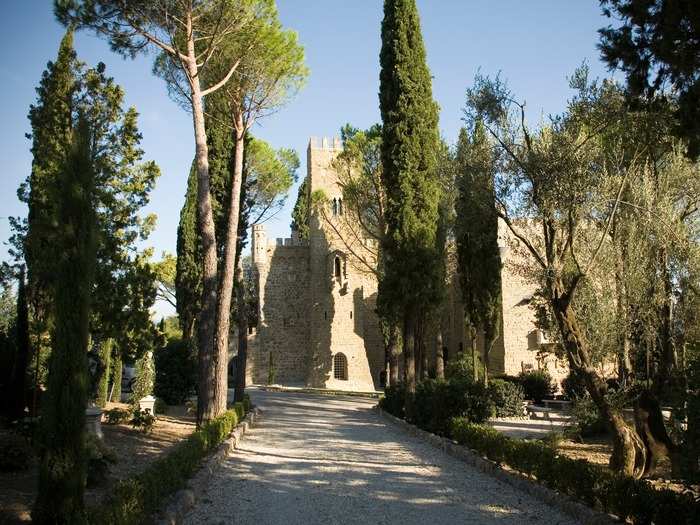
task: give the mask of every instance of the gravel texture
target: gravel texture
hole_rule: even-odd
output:
[[[460,461],[382,421],[372,408],[376,401],[357,398],[256,391],[252,390],[253,401],[264,411],[260,423],[247,434],[240,446],[214,475],[204,496],[183,521],[189,524],[214,524],[233,523],[263,525],[328,524],[425,524],[432,525],[458,523],[481,524],[573,524],[571,519],[536,499],[466,465]]]

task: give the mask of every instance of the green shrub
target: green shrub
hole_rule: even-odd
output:
[[[249,394],[244,394],[244,396],[243,401],[242,401],[245,413],[249,412],[252,407],[252,403]]]
[[[157,350],[154,355],[155,367],[155,377],[154,394],[170,405],[180,405],[190,396],[194,393],[196,382],[196,374],[197,366],[194,354],[189,344],[181,339],[172,339],[165,346]]]
[[[144,433],[150,433],[155,425],[156,419],[155,415],[151,414],[150,409],[146,409],[142,410],[139,408],[135,408],[132,414],[130,422],[133,428],[138,429]]]
[[[578,376],[575,371],[572,370],[561,382],[562,389],[565,395],[568,399],[573,401],[577,399],[582,398],[587,395],[587,390],[583,381]]]
[[[155,367],[152,352],[148,351],[136,361],[135,370],[135,375],[132,387],[132,397],[131,402],[136,407],[141,399],[152,394],[155,380]]]
[[[520,385],[516,383],[502,379],[493,379],[489,381],[488,390],[488,395],[493,405],[496,417],[512,417],[523,416],[523,403],[525,399],[524,391]]]
[[[518,376],[526,398],[530,400],[534,400],[537,403],[541,403],[543,399],[552,395],[555,389],[552,379],[548,372],[544,370],[536,370],[529,372],[523,372]]]
[[[455,418],[452,423],[452,436],[457,442],[470,448],[500,464],[505,464],[522,473],[536,477],[540,482],[553,489],[626,520],[640,524],[647,523],[679,525],[697,523],[697,517],[700,513],[700,505],[692,495],[674,492],[670,490],[658,490],[644,480],[638,480],[615,473],[603,467],[584,460],[575,460],[557,455],[555,449],[540,441],[527,441],[510,438],[491,428],[474,424],[463,418]]]
[[[168,404],[162,399],[157,397],[154,403],[154,413],[157,415],[165,415],[167,411]]]
[[[88,508],[87,515],[89,524],[110,525],[136,525],[148,520],[150,516],[158,510],[166,497],[182,488],[199,467],[203,459],[229,435],[239,420],[238,414],[245,411],[243,403],[236,403],[232,409],[203,426],[178,445],[164,457],[155,461],[143,472],[131,478],[118,482],[110,496],[102,505]]]
[[[110,425],[114,425],[119,424],[125,422],[130,419],[130,412],[124,409],[117,408],[113,408],[104,412],[106,419],[105,423]]]
[[[13,433],[4,433],[0,435],[0,472],[13,472],[25,470],[29,467],[34,453],[26,438],[19,434]]]
[[[389,386],[385,389],[384,396],[380,399],[379,404],[381,409],[397,417],[402,418],[404,417],[404,411],[406,400],[406,395],[407,393],[405,387],[401,384]]]
[[[573,426],[573,430],[579,437],[590,437],[605,434],[607,430],[606,422],[595,404],[589,396],[584,396],[574,400],[571,406],[570,413]]]
[[[417,384],[416,391],[413,395],[409,394],[400,386],[387,389],[388,392],[380,404],[384,409],[398,417],[402,417],[425,430],[442,435],[449,435],[451,419],[455,417],[464,417],[476,422],[483,422],[493,414],[493,406],[482,383],[476,383],[462,376],[453,376],[449,381],[428,379]]]

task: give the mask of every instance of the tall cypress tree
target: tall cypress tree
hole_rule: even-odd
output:
[[[436,236],[440,191],[437,175],[437,152],[439,147],[438,108],[432,97],[431,76],[426,63],[426,57],[415,0],[385,0],[381,32],[382,44],[380,55],[380,107],[383,124],[382,161],[382,180],[386,190],[388,238],[384,250],[385,277],[380,283],[380,308],[390,317],[399,316],[403,319],[404,333],[404,375],[409,390],[415,390],[415,335],[422,316],[438,299],[440,285]]]
[[[56,203],[57,218],[60,228],[55,233],[53,241],[58,249],[55,264],[55,285],[53,293],[54,319],[48,390],[42,408],[42,446],[38,494],[32,519],[37,523],[85,523],[83,497],[86,478],[86,459],[84,447],[85,415],[88,394],[87,359],[89,332],[90,305],[96,261],[94,196],[95,174],[93,165],[92,138],[88,123],[84,118],[80,118],[73,137],[71,148],[58,182],[50,196]]]
[[[49,294],[54,280],[51,236],[55,221],[55,207],[50,195],[50,188],[55,185],[70,144],[73,100],[77,85],[77,73],[79,65],[73,46],[73,32],[69,29],[61,41],[56,62],[49,62],[37,90],[37,102],[30,107],[29,115],[32,131],[32,170],[27,182],[22,185],[18,192],[20,199],[28,204],[28,216],[24,248],[28,277],[28,294],[40,331],[44,329],[50,302]]]
[[[494,208],[495,204],[493,183],[494,169],[493,154],[482,123],[477,120],[471,139],[466,129],[460,131],[457,150],[457,190],[455,234],[457,247],[460,282],[468,330],[470,334],[472,356],[475,378],[477,373],[476,336],[478,329],[482,329],[484,334],[484,382],[488,383],[488,368],[490,351],[499,335],[501,319],[501,262],[498,244],[498,219]]]

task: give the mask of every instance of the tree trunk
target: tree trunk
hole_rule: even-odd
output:
[[[387,386],[395,386],[399,384],[399,356],[400,352],[399,341],[400,337],[399,328],[394,322],[389,324],[386,353],[388,354],[389,370]]]
[[[635,427],[645,446],[646,452],[644,475],[649,475],[655,472],[659,459],[666,457],[674,459],[674,468],[678,468],[679,458],[675,457],[676,448],[672,442],[666,430],[660,405],[656,397],[651,391],[645,389],[634,403],[634,415]]]
[[[583,380],[592,399],[607,423],[612,435],[613,451],[610,460],[610,467],[626,475],[638,478],[642,476],[646,461],[646,452],[642,440],[632,427],[628,426],[619,410],[611,406],[606,396],[607,386],[591,363],[588,343],[579,325],[576,314],[571,305],[573,290],[563,293],[564,285],[558,280],[549,283],[550,293],[550,300],[560,333],[561,339],[566,351],[570,366]]]
[[[435,367],[435,371],[436,379],[440,380],[444,380],[444,358],[443,337],[442,330],[440,326],[438,326],[436,337],[436,350]]]
[[[243,161],[245,134],[243,127],[242,117],[238,115],[235,122],[236,136],[234,159],[234,166],[227,220],[226,238],[224,248],[224,259],[220,274],[216,322],[215,351],[218,357],[218,364],[216,374],[217,381],[224,393],[223,397],[219,401],[219,409],[222,413],[226,408],[226,394],[228,387],[227,375],[228,371],[229,339],[230,331],[230,315],[236,265],[236,257],[238,234],[238,225],[240,213],[240,200],[243,170]]]
[[[217,373],[218,368],[218,356],[215,351],[214,341],[215,335],[215,318],[217,302],[217,259],[216,238],[211,199],[207,142],[202,95],[196,62],[193,36],[188,41],[188,73],[191,79],[191,98],[196,150],[195,158],[198,178],[197,199],[198,221],[202,246],[203,268],[202,310],[198,318],[198,357],[199,379],[197,414],[197,424],[199,425],[219,415],[225,406],[226,392],[222,393]]]
[[[404,332],[403,336],[404,346],[403,350],[404,362],[404,382],[408,392],[415,393],[416,381],[415,354],[415,324],[413,314],[407,313],[404,319]]]
[[[243,401],[245,391],[246,381],[248,326],[248,313],[245,295],[245,286],[243,268],[243,257],[239,254],[236,270],[237,294],[236,293],[237,309],[238,349],[235,384],[234,399],[236,402]]]
[[[477,332],[475,327],[470,323],[468,325],[471,353],[472,358],[473,374],[473,381],[478,383],[478,369],[477,346]]]

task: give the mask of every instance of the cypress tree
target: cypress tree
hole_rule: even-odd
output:
[[[55,185],[70,144],[72,121],[73,96],[77,88],[77,73],[79,65],[73,46],[73,31],[68,29],[61,42],[56,62],[49,62],[37,90],[37,102],[30,107],[29,115],[32,131],[31,135],[33,160],[31,173],[26,183],[21,186],[18,192],[20,199],[28,204],[27,230],[24,245],[28,276],[29,294],[36,315],[42,320],[49,306],[48,294],[53,280],[53,260],[49,251],[52,246],[52,233],[56,213],[50,190]]]
[[[121,400],[122,363],[122,354],[120,348],[113,344],[113,353],[111,357],[110,378],[112,386],[108,395],[109,401],[120,402]]]
[[[415,0],[385,0],[381,32],[382,44],[380,55],[380,107],[383,124],[382,157],[382,179],[387,195],[386,215],[388,230],[388,237],[384,251],[385,278],[380,282],[380,307],[387,317],[399,317],[403,319],[404,368],[405,380],[410,391],[415,390],[415,336],[422,317],[438,299],[440,285],[436,236],[440,190],[437,175],[437,154],[439,146],[438,107],[432,97],[431,77],[426,62],[426,57]]]
[[[477,120],[471,140],[466,129],[460,131],[457,150],[457,173],[456,182],[458,191],[455,230],[461,291],[470,338],[475,379],[477,372],[477,360],[476,335],[479,328],[484,332],[484,350],[483,354],[484,382],[488,382],[489,353],[499,335],[501,319],[501,262],[498,244],[498,219],[496,214],[493,182],[494,170],[493,154],[482,123]]]
[[[297,197],[292,213],[292,219],[291,228],[298,233],[300,239],[308,240],[309,234],[309,222],[310,200],[308,185],[308,178],[304,178],[301,185],[299,187]]]
[[[114,342],[113,338],[108,338],[100,343],[98,351],[98,356],[99,362],[97,371],[98,375],[96,382],[97,388],[95,403],[98,407],[104,407],[108,400],[109,393],[108,389],[109,385],[111,357],[113,352]]]
[[[87,397],[87,355],[89,335],[90,302],[95,270],[95,220],[94,203],[95,174],[92,162],[92,138],[88,123],[80,117],[73,139],[70,152],[51,197],[55,199],[59,229],[55,235],[57,259],[55,263],[55,285],[53,293],[54,319],[48,389],[42,408],[42,446],[38,494],[32,518],[37,523],[85,523],[83,497],[86,478],[86,460],[84,440]]]

